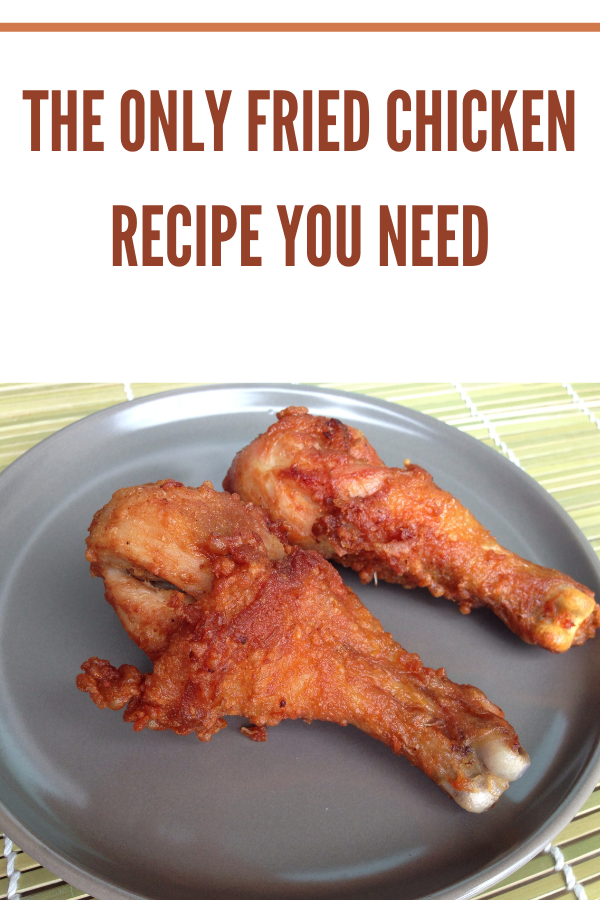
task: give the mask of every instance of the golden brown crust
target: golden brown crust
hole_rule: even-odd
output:
[[[90,526],[86,555],[93,575],[104,578],[106,600],[112,605],[130,636],[151,658],[162,651],[181,623],[183,609],[211,589],[215,574],[213,545],[220,536],[226,537],[249,528],[261,538],[271,558],[286,554],[286,531],[283,526],[273,524],[265,511],[215,490],[208,481],[196,490],[171,479],[118,490],[104,507],[96,513]]]
[[[488,606],[522,639],[559,653],[593,635],[598,623],[598,608],[591,590],[560,572],[528,562],[500,546],[459,501],[436,486],[429,472],[408,462],[405,469],[386,467],[360,432],[330,418],[309,415],[304,408],[293,407],[278,414],[278,421],[236,456],[223,484],[245,499],[264,506],[273,518],[282,518],[290,527],[290,540],[356,570],[364,583],[376,577],[408,587],[426,587],[436,596],[444,596],[458,603],[464,614],[477,606]]]
[[[97,568],[104,552],[131,568],[142,562],[145,570],[153,571],[150,558],[156,552],[161,576],[178,588],[193,570],[191,556],[211,579],[210,587],[192,602],[176,604],[177,622],[164,636],[162,648],[153,650],[154,672],[144,676],[128,665],[117,670],[106,661],[94,658],[85,663],[76,683],[102,708],[127,706],[124,717],[137,731],[146,728],[196,734],[205,742],[225,726],[225,716],[240,715],[249,719],[252,740],[265,740],[267,727],[286,719],[322,720],[355,725],[409,759],[467,808],[478,811],[492,805],[514,775],[495,774],[493,761],[499,755],[524,769],[528,760],[504,714],[475,687],[451,683],[443,669],[433,671],[395,642],[344,583],[335,569],[316,552],[280,545],[278,553],[268,550],[262,535],[273,535],[263,513],[227,494],[218,494],[206,485],[201,489],[204,520],[197,514],[198,502],[192,490],[158,484],[118,492],[94,520],[87,550]],[[180,546],[185,517],[195,517],[196,530],[190,545]],[[130,559],[131,532],[140,532]],[[133,638],[144,646],[139,621]],[[121,529],[117,523],[125,519],[129,527]],[[171,560],[172,568],[165,569],[164,559]],[[211,530],[219,513],[217,532]],[[148,627],[156,639],[150,616]],[[152,528],[153,515],[161,522]]]
[[[78,675],[76,681],[79,690],[89,693],[93,701],[100,709],[109,708],[115,710],[121,709],[133,698],[139,696],[141,688],[143,677],[136,667],[128,664],[123,665],[117,669],[106,660],[92,657],[82,665],[84,674]]]

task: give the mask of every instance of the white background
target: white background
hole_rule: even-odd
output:
[[[0,93],[3,183],[0,233],[2,292],[0,380],[180,380],[205,381],[506,379],[511,380],[597,380],[598,128],[597,34],[6,34],[0,36]],[[576,90],[576,151],[551,153],[491,152],[470,153],[459,145],[458,152],[440,151],[393,153],[386,143],[385,112],[388,93],[401,87],[415,98],[417,89],[459,92],[480,88],[490,100],[492,89],[534,89]],[[222,267],[112,267],[112,206],[153,204],[175,205],[261,204],[260,240],[252,249],[264,259],[261,268],[240,267],[238,239],[224,245]],[[291,90],[356,89],[368,95],[371,116],[369,145],[359,153],[273,153],[270,125],[262,129],[258,153],[247,151],[247,93],[249,89]],[[491,231],[487,262],[477,268],[380,268],[378,253],[379,204],[477,204],[486,210]],[[119,142],[119,98],[128,89],[169,91],[195,91],[195,139],[205,141],[205,153],[125,151]],[[362,204],[362,258],[357,266],[313,268],[305,259],[304,216],[298,235],[295,268],[285,267],[283,237],[276,210],[277,205]],[[103,116],[94,138],[105,140],[103,153],[50,151],[50,100],[42,104],[42,151],[30,152],[30,104],[21,98],[25,89],[104,89],[105,99],[94,106]],[[233,91],[225,123],[225,151],[214,154],[204,89]],[[211,15],[200,4],[170,4],[170,20],[249,19],[247,5],[227,4]],[[391,15],[389,3],[370,5],[371,20],[449,19],[447,4],[432,3]],[[48,4],[26,3],[1,7],[2,20],[49,20]],[[478,4],[463,4],[452,18],[498,20],[490,3],[485,18]],[[52,19],[83,20],[81,5],[62,4]],[[281,5],[262,4],[257,19],[283,20]],[[591,4],[572,4],[569,18],[592,20]],[[119,19],[141,19],[139,5],[120,3]],[[558,5],[544,4],[545,20],[566,20]],[[144,4],[144,20],[164,19],[158,4]],[[519,95],[512,108],[518,143],[522,144]],[[314,9],[304,6],[302,17],[287,7],[287,19],[318,19]],[[518,17],[533,20],[532,4],[520,3]],[[116,8],[108,2],[101,18],[117,20]],[[333,20],[332,5],[320,5],[320,18]],[[364,21],[356,4],[344,18]],[[489,127],[489,114],[481,113],[474,127]],[[502,19],[518,15],[504,4]],[[533,137],[548,142],[544,126]]]

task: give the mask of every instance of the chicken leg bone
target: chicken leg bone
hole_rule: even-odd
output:
[[[119,491],[93,521],[87,546],[93,573],[105,577],[108,598],[139,645],[145,647],[147,634],[155,671],[144,676],[133,666],[112,667],[108,661],[92,658],[85,663],[76,683],[100,708],[125,709],[124,718],[138,730],[145,728],[195,734],[205,742],[225,726],[226,715],[245,716],[251,723],[246,732],[257,741],[266,738],[266,728],[285,719],[321,720],[353,725],[380,740],[421,769],[463,808],[478,813],[492,806],[511,781],[521,775],[530,761],[500,709],[473,686],[453,684],[442,669],[432,670],[397,644],[343,582],[336,570],[316,552],[288,546],[282,533],[268,522],[265,513],[228,495],[216,493],[208,483],[195,491],[172,481]],[[114,590],[114,570],[127,574],[127,591]],[[131,610],[136,581],[139,585],[141,614]],[[125,596],[126,616],[119,609],[119,597]],[[159,603],[167,615],[153,615]]]
[[[386,467],[361,432],[332,418],[310,415],[305,407],[291,407],[278,413],[278,421],[237,454],[224,482],[225,489],[265,508],[273,519],[281,519],[289,525],[289,541],[356,570],[364,584],[376,577],[408,587],[427,587],[433,595],[455,600],[464,614],[474,607],[487,606],[524,641],[559,653],[592,637],[600,622],[600,609],[591,590],[563,573],[534,564],[503,548],[458,500],[435,485],[429,472],[407,462],[405,469]]]

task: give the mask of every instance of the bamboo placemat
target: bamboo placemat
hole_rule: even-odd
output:
[[[352,391],[394,402],[431,415],[462,430],[504,454],[546,488],[575,520],[600,557],[600,383],[571,384],[455,383],[344,384],[324,383],[320,386]],[[70,384],[0,384],[0,471],[45,437],[87,415],[110,406],[164,390],[192,386],[187,384],[130,383]],[[576,816],[544,852],[481,896],[487,900],[560,900],[576,896],[578,900],[600,900],[600,783]],[[18,894],[38,900],[86,900],[89,895],[70,886],[46,870],[25,853],[13,846],[12,852],[0,860],[0,900],[16,897],[7,877],[14,868],[19,873]]]

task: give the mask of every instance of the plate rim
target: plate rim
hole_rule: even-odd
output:
[[[296,393],[307,398],[311,395],[358,401],[370,407],[380,407],[388,413],[400,414],[429,426],[433,423],[458,441],[476,442],[502,470],[520,478],[554,508],[554,512],[575,538],[600,579],[600,561],[580,528],[552,495],[530,475],[503,455],[472,436],[434,417],[394,402],[338,388],[324,388],[313,384],[269,382],[224,382],[166,390],[114,404],[83,417],[48,436],[23,453],[0,473],[0,497],[13,478],[19,478],[22,468],[35,464],[37,457],[45,452],[48,443],[67,438],[78,430],[87,427],[90,420],[109,419],[119,410],[140,406],[166,398],[187,394],[277,390]],[[577,781],[551,816],[523,843],[504,854],[499,860],[445,888],[422,896],[419,900],[465,900],[489,888],[521,867],[543,850],[575,816],[600,779],[600,732],[585,768]],[[147,895],[132,892],[95,875],[48,846],[20,822],[0,797],[0,827],[6,836],[45,867],[76,888],[109,900],[148,900]]]

